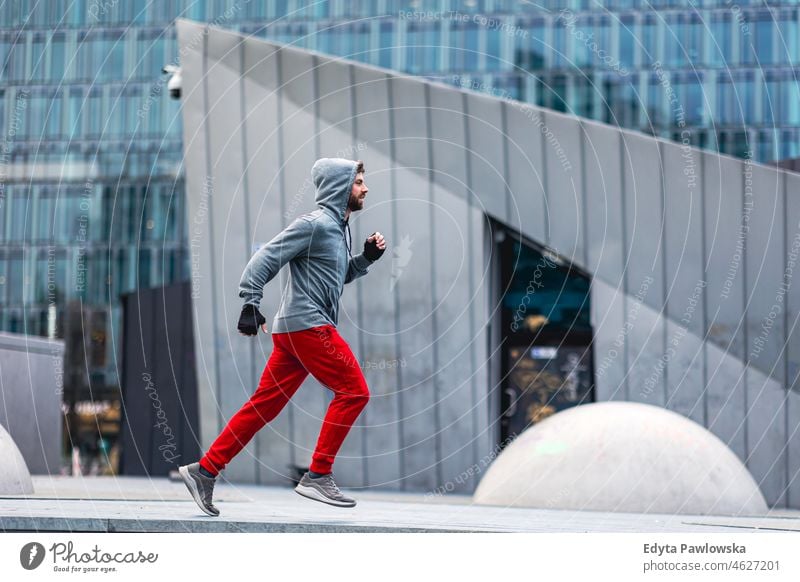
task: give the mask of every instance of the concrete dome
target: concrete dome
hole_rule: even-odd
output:
[[[736,455],[718,438],[700,425],[678,414],[656,406],[629,402],[605,402],[577,406],[558,413],[527,429],[502,451],[486,472],[474,494],[474,502],[479,504],[562,509],[576,509],[648,513],[722,515],[763,515],[767,510],[767,504],[755,481]]]
[[[4,427],[0,424],[0,495],[31,494],[34,492],[32,481],[25,461],[16,445]]]

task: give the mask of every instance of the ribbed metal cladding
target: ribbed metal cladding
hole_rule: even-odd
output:
[[[500,306],[491,273],[492,247],[483,245],[490,218],[590,273],[597,399],[635,400],[669,408],[708,427],[745,461],[771,504],[800,506],[800,401],[796,392],[800,347],[795,331],[800,305],[793,269],[800,242],[800,182],[796,174],[690,148],[586,120],[252,38],[179,19],[178,30],[185,84],[183,104],[189,233],[196,235],[192,266],[202,445],[207,448],[224,421],[251,395],[272,347],[269,335],[247,340],[234,331],[241,303],[236,292],[240,274],[255,245],[268,241],[293,217],[314,207],[309,168],[318,156],[339,156],[365,160],[370,191],[365,210],[352,218],[355,246],[376,229],[386,234],[391,250],[365,277],[345,289],[339,329],[361,359],[373,398],[342,449],[336,468],[344,485],[430,491],[450,483],[453,490],[472,491],[478,479],[458,483],[460,474],[490,458],[496,443],[498,377],[490,377],[489,322]],[[285,483],[289,463],[308,464],[330,396],[311,378],[277,419],[266,426],[228,469],[228,478],[251,482]],[[270,321],[278,305],[284,274],[267,286],[262,310]],[[213,183],[213,196],[203,194],[206,183]]]

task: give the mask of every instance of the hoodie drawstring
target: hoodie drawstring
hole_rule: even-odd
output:
[[[349,225],[349,221],[346,222],[347,230],[347,235],[346,242],[349,256],[352,257],[351,248],[352,241],[350,229]]]

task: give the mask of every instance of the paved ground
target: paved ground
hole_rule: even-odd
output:
[[[353,492],[359,502],[355,508],[337,508],[303,498],[288,487],[273,487],[220,483],[215,490],[215,502],[222,512],[219,518],[209,518],[199,510],[181,482],[172,482],[164,478],[154,479],[130,477],[38,477],[34,478],[35,494],[25,497],[0,496],[0,531],[218,532],[442,532],[725,532],[800,531],[800,511],[775,511],[766,516],[738,517],[610,513],[604,512],[508,508],[472,505],[470,496],[457,495],[437,497],[391,492]]]

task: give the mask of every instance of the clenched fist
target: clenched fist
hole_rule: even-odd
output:
[[[255,305],[251,304],[245,304],[242,310],[238,324],[238,332],[243,335],[253,336],[257,335],[259,325],[263,331],[267,333],[266,325],[265,324],[266,320]]]
[[[367,238],[364,244],[364,249],[363,253],[366,258],[371,261],[375,261],[381,257],[385,250],[386,244],[384,237],[377,231]]]

